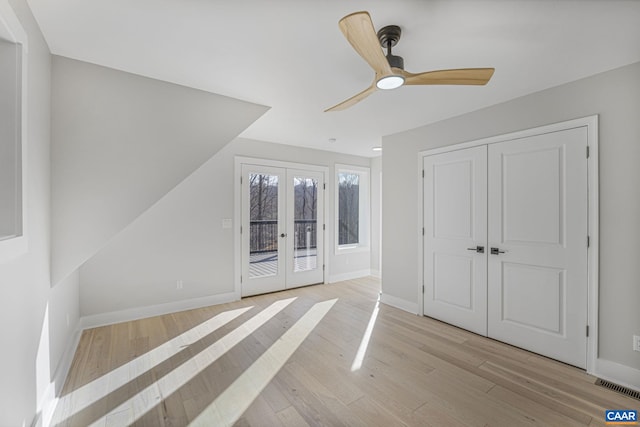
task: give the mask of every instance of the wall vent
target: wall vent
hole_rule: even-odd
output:
[[[640,391],[633,390],[629,388],[598,378],[595,383],[595,384],[609,389],[625,395],[630,397],[636,399],[640,400]]]

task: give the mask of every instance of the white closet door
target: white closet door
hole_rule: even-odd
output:
[[[487,334],[487,256],[485,244],[487,237],[487,170],[486,145],[472,148],[424,157],[424,225],[425,229],[424,248],[424,314],[483,335]]]
[[[488,186],[489,238],[488,273],[488,336],[582,368],[586,367],[587,284],[587,166],[586,151],[587,137],[585,128],[578,128],[488,145]]]

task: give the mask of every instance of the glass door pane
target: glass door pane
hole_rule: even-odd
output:
[[[278,275],[278,176],[264,173],[249,173],[249,246],[249,278]]]
[[[288,288],[324,282],[323,262],[323,238],[324,234],[323,225],[324,175],[320,172],[315,172],[287,169],[287,227],[286,276],[286,287]]]
[[[293,268],[294,272],[310,270],[317,268],[317,233],[318,229],[317,212],[318,188],[318,180],[314,178],[293,176],[294,198],[294,259]]]

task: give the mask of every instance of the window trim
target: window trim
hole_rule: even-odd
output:
[[[16,172],[18,185],[16,202],[17,218],[16,234],[4,236],[0,239],[0,262],[4,262],[22,255],[28,251],[27,214],[26,167],[27,123],[27,71],[28,41],[26,33],[11,6],[7,0],[0,0],[0,40],[19,45],[20,50],[18,80],[19,100],[17,137],[18,143],[16,159]]]
[[[359,166],[340,164],[335,164],[334,173],[334,238],[334,251],[336,255],[349,253],[370,251],[371,232],[370,228],[371,222],[370,168]],[[359,243],[339,245],[339,180],[338,175],[341,173],[354,173],[359,175],[359,224],[358,229],[359,239]]]

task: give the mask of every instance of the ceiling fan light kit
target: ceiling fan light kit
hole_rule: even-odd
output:
[[[405,80],[403,76],[397,75],[389,75],[391,76],[386,76],[379,79],[376,83],[377,88],[382,90],[386,90],[395,89],[403,85]]]
[[[416,74],[405,71],[403,58],[392,54],[391,50],[399,41],[401,34],[401,28],[396,25],[385,26],[376,33],[369,12],[363,11],[353,13],[342,18],[339,22],[339,26],[345,37],[356,51],[371,67],[375,73],[374,81],[368,88],[348,99],[324,111],[326,112],[343,110],[359,102],[374,92],[378,89],[385,90],[395,89],[404,85],[485,85],[490,79],[494,72],[494,68],[479,68],[444,70],[430,71]],[[388,49],[385,56],[380,47]]]

